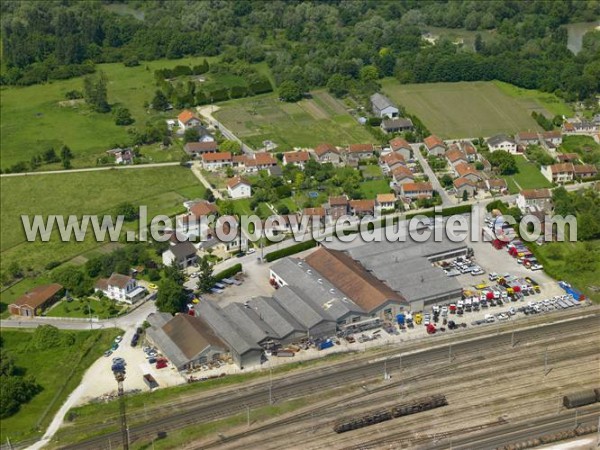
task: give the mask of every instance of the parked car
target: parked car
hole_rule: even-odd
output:
[[[106,350],[108,351],[104,352],[104,356],[107,357],[108,357],[114,352],[111,350]]]
[[[123,337],[124,336],[120,335],[116,337],[115,336],[114,342],[116,343],[120,343],[122,341]]]
[[[149,283],[148,286],[149,289],[156,290],[158,289],[158,286],[157,285],[153,283]]]
[[[124,358],[120,357],[114,357],[112,361],[114,365],[115,364],[126,365]]]
[[[131,342],[131,346],[133,347],[137,346],[139,338],[139,334],[136,333],[132,338]]]

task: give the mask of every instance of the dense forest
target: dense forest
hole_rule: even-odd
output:
[[[581,53],[575,55],[567,49],[566,23],[600,18],[600,2],[596,0],[549,1],[545,0],[449,1],[428,0],[232,1],[222,0],[190,1],[60,1],[2,1],[2,84],[26,85],[75,76],[94,71],[94,63],[121,62],[132,65],[160,58],[176,59],[188,55],[221,55],[223,61],[268,62],[277,84],[294,83],[302,89],[330,84],[339,90],[342,83],[359,79],[363,68],[375,66],[378,76],[395,76],[403,83],[499,79],[524,87],[554,92],[568,100],[585,99],[600,91],[600,32],[587,33]],[[435,45],[427,44],[421,37],[428,26],[464,29],[479,32],[473,47],[456,45],[442,39]],[[144,16],[113,13],[114,6],[127,7]]]

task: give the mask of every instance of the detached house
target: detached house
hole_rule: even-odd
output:
[[[452,167],[456,166],[457,164],[462,163],[467,164],[468,160],[467,155],[460,150],[454,143],[446,153],[445,156],[448,161]]]
[[[552,182],[560,184],[569,182],[574,179],[574,165],[571,163],[561,163],[548,166],[542,166],[541,171],[542,175],[547,179]]]
[[[232,155],[230,152],[218,152],[216,153],[206,153],[202,155],[202,165],[205,170],[214,171],[228,166],[232,166],[233,162]]]
[[[389,141],[390,147],[393,152],[401,154],[406,160],[411,160],[413,151],[411,145],[403,138],[398,137]]]
[[[446,146],[443,140],[438,137],[434,135],[431,135],[424,139],[424,143],[430,155],[441,156],[445,154],[446,150]]]
[[[197,261],[197,249],[190,241],[184,241],[171,246],[162,254],[162,259],[163,265],[167,266],[176,265],[178,268],[183,269],[194,265]]]
[[[558,154],[556,158],[559,163],[565,163],[572,162],[570,163],[578,162],[579,160],[579,155],[576,153],[566,153],[564,154]]]
[[[489,138],[487,142],[488,147],[491,152],[502,150],[506,151],[512,154],[517,154],[517,144],[515,140],[503,134],[499,134]]]
[[[406,183],[401,185],[401,195],[406,198],[412,199],[419,198],[429,198],[433,196],[433,188],[431,182],[419,182],[417,183]]]
[[[537,145],[539,142],[538,132],[523,131],[516,134],[516,142],[524,148],[525,148],[531,145]]]
[[[349,200],[347,196],[343,195],[344,196],[333,197],[329,197],[328,204],[327,202],[324,206],[326,213],[332,221],[336,221],[341,217],[349,213]]]
[[[580,165],[574,165],[574,176],[579,179],[595,177],[598,173],[597,169],[594,165],[586,164],[582,164]]]
[[[392,119],[386,119],[382,120],[380,127],[384,133],[396,133],[408,131],[411,131],[415,128],[411,120],[407,118],[394,118]]]
[[[108,152],[105,152],[113,157],[116,164],[125,165],[133,164],[135,155],[134,151],[130,148],[117,148],[106,151]]]
[[[361,217],[369,215],[374,217],[375,211],[375,200],[364,200],[351,200],[349,205],[350,209],[350,213],[355,216]]]
[[[325,208],[321,207],[316,207],[312,208],[304,208],[302,215],[305,216],[309,216],[310,219],[313,226],[320,224],[325,224],[326,212]]]
[[[38,286],[28,291],[23,295],[19,297],[16,301],[8,306],[9,311],[11,315],[27,317],[33,317],[41,314],[44,310],[48,308],[61,298],[64,292],[63,286],[54,282],[53,284],[43,285]]]
[[[323,163],[329,162],[335,164],[340,164],[340,155],[339,151],[336,147],[331,144],[324,143],[315,147],[314,152],[315,157],[318,162]]]
[[[248,181],[243,178],[237,176],[228,180],[227,185],[227,190],[230,197],[234,199],[245,198],[251,197],[251,185]]]
[[[184,145],[184,151],[191,157],[195,158],[204,154],[209,153],[216,153],[218,149],[218,144],[214,141],[208,141],[204,142],[189,142]]]
[[[144,295],[145,291],[143,287],[137,285],[137,281],[133,278],[129,276],[117,273],[113,273],[108,279],[104,278],[98,280],[94,288],[95,292],[102,292],[107,297],[114,300],[130,304],[134,303]]]
[[[508,192],[508,188],[507,184],[505,180],[501,178],[495,178],[491,179],[486,179],[484,183],[486,190],[493,194],[499,193],[503,194]]]
[[[197,127],[201,125],[201,121],[194,113],[189,110],[184,110],[179,114],[177,118],[179,127],[184,130]]]
[[[375,206],[376,214],[380,215],[388,211],[394,211],[396,208],[396,196],[392,192],[387,194],[377,194],[376,199]]]
[[[206,218],[212,215],[217,215],[218,211],[217,206],[204,200],[187,203],[185,205],[188,210],[188,214],[177,217],[177,232],[186,239],[194,239],[198,237],[206,237],[208,230],[208,224],[201,224],[200,222],[202,218]]]
[[[476,170],[472,165],[464,163],[465,162],[460,162],[454,166],[454,170],[455,174],[459,177],[470,179],[471,181],[476,182],[483,181],[484,178],[481,173]]]
[[[454,180],[453,184],[456,191],[456,195],[458,198],[462,198],[465,192],[466,192],[469,197],[473,197],[477,191],[477,183],[468,178],[461,177]]]
[[[550,189],[534,189],[522,190],[517,197],[516,203],[522,213],[526,213],[530,211],[531,208],[547,212],[551,211],[552,207],[552,194]]]
[[[380,165],[382,168],[383,172],[387,174],[391,172],[398,167],[405,166],[406,164],[404,157],[400,153],[392,152],[380,157]]]
[[[248,173],[254,173],[260,170],[268,170],[273,167],[277,166],[277,161],[269,152],[257,152],[251,155],[242,155],[234,156],[232,161],[234,166],[239,168]]]
[[[297,166],[303,169],[306,163],[310,158],[310,154],[306,151],[298,151],[294,152],[287,152],[283,154],[283,163],[287,165],[292,164]]]
[[[477,150],[473,144],[471,142],[467,141],[461,141],[460,143],[460,147],[467,157],[468,162],[473,162],[477,161],[479,156]]]
[[[408,168],[403,166],[399,166],[392,170],[392,176],[393,180],[392,184],[399,185],[404,183],[408,183],[414,181],[414,174]]]
[[[350,144],[346,151],[347,159],[350,160],[358,161],[372,157],[374,154],[374,148],[373,144]]]
[[[394,118],[399,116],[399,110],[396,105],[392,103],[390,99],[383,95],[379,93],[374,93],[370,98],[372,110],[374,115],[380,118]]]
[[[545,131],[541,133],[542,139],[546,142],[551,144],[552,146],[557,147],[561,145],[562,143],[562,134],[560,130],[555,130],[551,131]]]

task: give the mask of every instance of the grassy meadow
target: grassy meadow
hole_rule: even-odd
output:
[[[513,175],[503,176],[507,183],[510,193],[514,194],[519,192],[523,189],[546,188],[553,186],[541,173],[540,169],[533,163],[529,161],[523,156],[516,156],[515,158],[519,172]]]

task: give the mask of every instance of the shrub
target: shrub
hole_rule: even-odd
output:
[[[217,281],[233,276],[242,271],[242,264],[238,263],[229,268],[226,269],[214,275],[213,278]]]
[[[303,242],[299,243],[292,246],[269,253],[265,256],[265,260],[268,262],[276,261],[275,260],[307,250],[316,246],[317,242],[314,240],[310,240]]]

